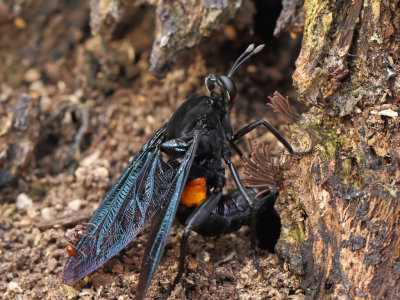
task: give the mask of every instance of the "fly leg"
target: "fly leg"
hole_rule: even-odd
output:
[[[258,272],[262,275],[264,274],[264,269],[260,267],[255,253],[256,237],[256,213],[260,208],[261,202],[255,201],[251,199],[246,190],[243,186],[235,168],[233,164],[230,159],[230,155],[229,151],[226,146],[223,152],[223,157],[231,172],[233,178],[238,188],[242,195],[250,206],[251,214],[251,242],[253,261],[254,265]]]
[[[254,202],[248,194],[245,189],[242,183],[234,165],[230,159],[230,152],[228,147],[227,144],[224,144],[223,154],[223,158],[229,169],[236,185],[243,196],[251,208],[256,208],[252,206],[254,206]]]
[[[213,210],[217,205],[221,198],[222,192],[222,188],[215,188],[211,194],[201,205],[196,208],[186,221],[185,226],[184,232],[182,236],[180,250],[180,254],[178,272],[167,293],[165,293],[161,299],[166,299],[174,289],[177,284],[180,280],[184,270],[185,265],[185,261],[187,253],[188,243],[188,239],[191,231],[194,230],[195,231],[200,228],[204,223],[208,221],[211,214]]]
[[[260,266],[257,258],[255,249],[256,247],[256,224],[257,226],[256,211],[253,209],[251,209],[251,242],[252,254],[253,262],[255,269],[262,275],[260,276],[264,276],[264,273],[265,269]]]
[[[242,137],[256,128],[261,125],[265,127],[270,130],[273,135],[283,144],[285,148],[287,148],[290,154],[297,156],[306,156],[312,154],[314,151],[313,147],[310,151],[301,152],[295,151],[289,142],[271,125],[267,122],[263,120],[258,120],[251,123],[240,130],[235,134],[229,142],[232,144],[233,142]]]
[[[240,157],[243,157],[243,153],[238,146],[238,145],[235,144],[234,141],[231,141],[229,142],[231,146]]]

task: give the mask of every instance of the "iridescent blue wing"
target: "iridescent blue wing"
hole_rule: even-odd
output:
[[[99,267],[126,246],[148,222],[170,196],[170,190],[175,183],[175,170],[168,164],[163,161],[160,149],[164,130],[166,125],[163,125],[143,147],[132,161],[94,213],[88,224],[88,234],[81,235],[75,247],[77,255],[69,257],[61,276],[67,284],[72,284]]]
[[[202,135],[200,131],[195,130],[191,146],[187,151],[175,175],[171,185],[167,192],[166,196],[169,200],[165,204],[162,209],[157,215],[157,217],[153,222],[147,245],[145,251],[141,269],[138,286],[135,299],[143,299],[148,287],[161,258],[170,229],[178,206],[181,195],[186,183],[192,163],[196,153]]]

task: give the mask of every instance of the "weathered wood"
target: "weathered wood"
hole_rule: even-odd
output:
[[[304,29],[304,11],[303,7],[304,3],[304,0],[283,0],[282,3],[283,8],[277,21],[276,26],[274,30],[274,36],[278,37],[281,33],[286,31],[290,33],[292,37],[296,37],[302,34]]]
[[[205,37],[209,37],[213,31],[220,29],[227,21],[233,17],[242,4],[242,0],[234,0],[224,1],[220,0],[202,1],[189,1],[185,0],[179,1],[153,0],[148,2],[156,7],[155,20],[155,37],[150,58],[150,71],[157,75],[162,76],[170,69],[177,58],[184,55],[191,49],[200,44]],[[126,22],[131,23],[135,20],[140,19],[141,12],[140,7],[145,5],[147,1],[101,0],[91,0],[91,19],[90,23],[93,34],[112,35],[114,31],[121,22]]]
[[[293,78],[301,101],[311,106],[310,112],[304,115],[299,124],[291,127],[295,141],[301,141],[300,149],[305,149],[311,143],[317,147],[316,155],[298,160],[286,174],[285,190],[281,193],[279,211],[282,223],[281,237],[276,247],[277,252],[284,258],[291,270],[303,276],[303,286],[309,298],[330,297],[344,299],[400,299],[400,158],[400,135],[398,111],[398,101],[400,85],[399,67],[400,25],[399,1],[354,0],[350,1],[307,0],[304,7],[306,12],[304,36],[301,51]]]
[[[180,1],[157,1],[155,38],[150,59],[150,71],[158,75],[164,75],[170,68],[173,62],[181,55],[197,45],[202,41],[204,37],[209,37],[214,30],[220,29],[222,25],[226,23],[228,19],[233,17],[236,11],[241,5],[242,0],[237,0],[223,1],[219,0],[205,1],[191,1],[184,0]]]

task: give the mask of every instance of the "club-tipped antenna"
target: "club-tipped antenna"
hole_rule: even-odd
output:
[[[258,53],[264,48],[265,44],[262,44],[258,46],[255,48],[254,44],[252,44],[248,46],[248,47],[240,56],[236,61],[233,66],[229,72],[227,76],[229,77],[233,76],[232,75],[241,64],[255,54]]]
[[[239,57],[235,62],[230,71],[228,74],[228,77],[232,77],[231,76],[235,67],[239,64],[241,59],[246,55],[247,55],[247,54],[252,52],[255,46],[253,45],[255,44],[250,44],[247,48]]]

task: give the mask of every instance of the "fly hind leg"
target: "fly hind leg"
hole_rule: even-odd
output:
[[[221,188],[216,188],[211,194],[201,205],[196,208],[186,221],[185,226],[184,232],[182,236],[180,248],[180,255],[179,262],[178,273],[175,278],[168,291],[163,296],[161,299],[166,299],[171,293],[180,280],[184,270],[185,263],[187,252],[189,235],[192,230],[197,231],[209,218],[212,213],[213,209],[217,206],[219,201],[221,198]]]

